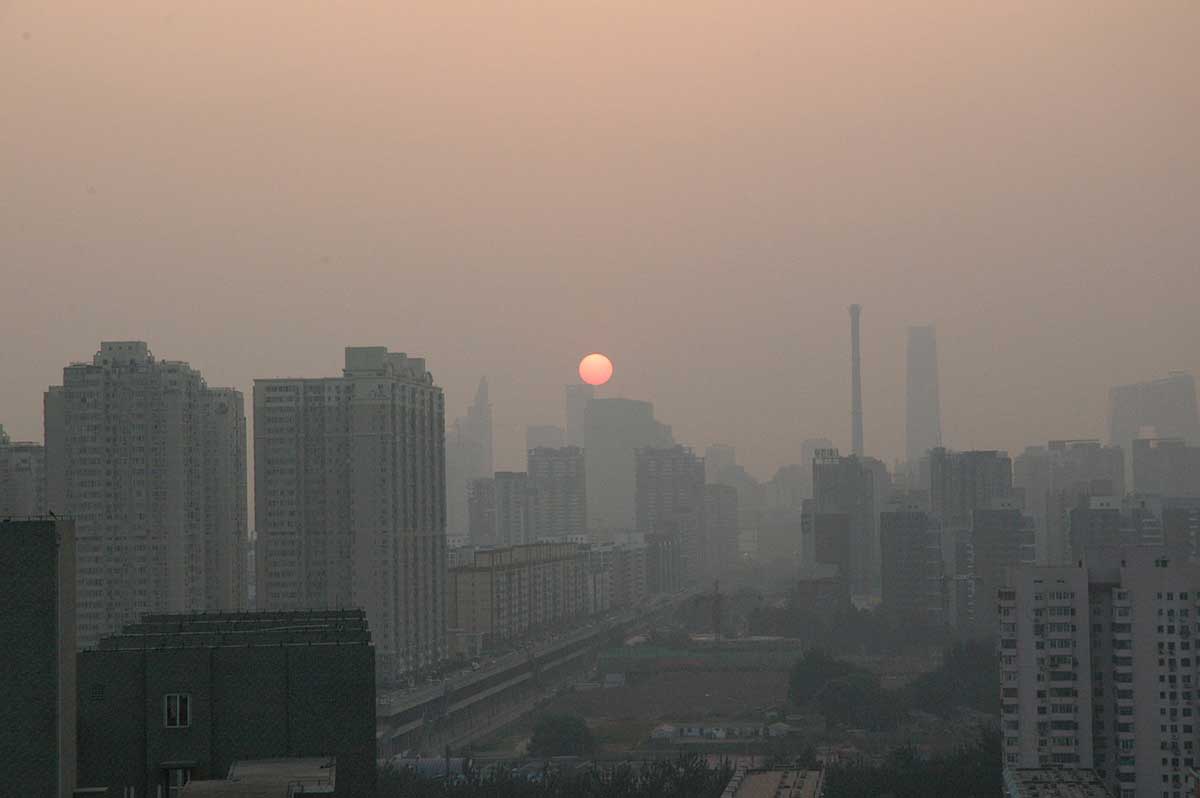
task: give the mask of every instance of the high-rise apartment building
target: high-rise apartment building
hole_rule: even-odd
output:
[[[1137,439],[1132,445],[1133,486],[1137,493],[1157,495],[1167,497],[1200,497],[1200,445],[1189,445],[1181,439]]]
[[[588,525],[593,529],[634,529],[636,521],[636,477],[637,469],[636,450],[643,448],[661,448],[671,446],[674,442],[669,427],[656,421],[650,402],[618,398],[604,398],[589,400],[586,405],[584,442]]]
[[[935,328],[931,326],[908,327],[907,350],[906,416],[906,459],[910,466],[916,465],[928,451],[942,446],[941,433],[936,338]]]
[[[444,397],[422,359],[388,351],[385,347],[350,347],[345,350],[345,367],[341,377],[310,379],[261,379],[254,386],[255,447],[257,607],[268,611],[363,607],[372,631],[380,682],[391,683],[407,673],[437,664],[446,654],[446,579]]]
[[[447,530],[455,536],[464,536],[467,532],[469,522],[467,496],[470,482],[475,479],[490,478],[494,470],[492,416],[487,377],[482,377],[478,385],[476,395],[465,416],[456,418],[447,433],[446,452]]]
[[[703,555],[707,545],[705,538],[705,484],[704,461],[696,456],[690,448],[677,445],[669,448],[646,447],[637,450],[636,485],[637,529],[644,533],[677,533],[681,550],[683,583],[689,583],[704,574],[706,563]]]
[[[1026,510],[1035,520],[1037,532],[1037,559],[1040,564],[1066,564],[1071,557],[1068,535],[1068,517],[1070,510],[1078,505],[1081,499],[1091,496],[1123,496],[1125,492],[1125,463],[1122,449],[1115,446],[1103,446],[1096,440],[1056,440],[1043,447],[1029,447],[1013,461],[1013,486],[1023,494]]]
[[[70,798],[76,786],[76,559],[73,521],[45,518],[16,521],[0,520],[0,607],[0,667],[5,675],[4,722],[0,724],[0,754],[6,764],[5,782],[18,794],[54,798]]]
[[[245,606],[244,552],[247,535],[246,484],[246,431],[242,395],[234,389],[210,388],[199,372],[183,362],[156,360],[144,341],[103,342],[91,363],[74,363],[63,370],[63,385],[51,387],[45,397],[46,489],[48,510],[76,521],[79,645],[85,647],[146,613],[228,610]]]
[[[580,538],[587,535],[586,469],[584,451],[578,447],[564,447],[558,448],[539,447],[529,449],[527,455],[527,469],[533,497],[531,531],[532,541],[556,538]]]
[[[1150,437],[1179,438],[1192,445],[1200,445],[1200,415],[1197,408],[1197,394],[1193,375],[1182,372],[1172,372],[1167,378],[1115,387],[1110,390],[1110,443],[1128,450],[1134,440],[1149,432]]]
[[[971,568],[967,575],[971,578],[967,581],[969,601],[959,603],[960,616],[954,620],[962,633],[982,639],[995,640],[998,631],[994,605],[998,589],[1006,583],[1008,570],[1017,566],[1035,563],[1035,526],[1032,518],[1013,506],[973,510],[969,539]]]
[[[45,450],[41,444],[29,442],[13,442],[0,425],[0,518],[11,518],[44,515],[46,511],[45,476]]]
[[[565,434],[565,444],[568,446],[585,447],[585,442],[588,404],[595,398],[595,386],[581,383],[568,385],[564,388],[566,425]]]
[[[1017,567],[999,593],[1003,749],[1006,767],[1094,768],[1119,798],[1158,796],[1185,798],[1188,771],[1195,767],[1200,745],[1197,710],[1200,706],[1200,672],[1195,639],[1200,627],[1200,565],[1170,558],[1160,546],[1093,548],[1075,566]]]
[[[711,483],[719,483],[726,472],[737,465],[735,447],[726,444],[716,443],[705,448],[704,457],[706,473],[706,482]]]

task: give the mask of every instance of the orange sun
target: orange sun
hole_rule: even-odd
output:
[[[593,353],[584,357],[579,363],[579,376],[586,383],[593,386],[599,386],[605,384],[611,377],[613,373],[613,364],[607,356],[599,353]]]

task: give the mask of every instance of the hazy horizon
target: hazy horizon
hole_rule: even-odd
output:
[[[145,339],[158,358],[189,361],[211,384],[249,390],[255,377],[338,375],[345,345],[381,345],[425,358],[447,397],[447,420],[463,413],[482,374],[491,380],[498,469],[522,469],[525,425],[563,423],[563,389],[588,351],[610,355],[616,374],[601,393],[649,400],[680,441],[698,448],[723,441],[760,480],[799,458],[803,438],[824,436],[850,450],[848,304],[861,302],[866,451],[889,462],[903,455],[905,338],[908,325],[937,326],[943,439],[952,448],[1020,448],[1052,438],[1107,438],[1108,387],[1200,368],[1197,314],[1200,238],[1200,5],[1182,2],[962,8],[958,3],[694,5],[618,2],[565,4],[448,2],[410,9],[380,2],[333,8],[312,1],[247,7],[222,0],[198,7],[131,1],[69,7],[0,0],[0,281],[6,300],[0,319],[0,421],[14,438],[41,440],[41,393],[106,340]]]

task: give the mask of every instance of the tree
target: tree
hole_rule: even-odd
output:
[[[544,716],[535,725],[533,735],[528,747],[529,755],[542,757],[574,755],[581,755],[591,752],[594,748],[594,739],[584,720],[580,716],[562,714]]]

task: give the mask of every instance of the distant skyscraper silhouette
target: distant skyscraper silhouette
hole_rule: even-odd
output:
[[[646,447],[669,447],[674,443],[670,427],[655,420],[652,403],[622,398],[591,399],[587,405],[584,449],[586,481],[587,521],[591,529],[633,529],[635,524],[636,473],[637,467],[636,450]]]
[[[931,449],[942,446],[941,435],[936,335],[934,326],[915,326],[908,328],[907,351],[906,430],[906,454],[907,462],[914,465]]]
[[[1153,437],[1166,438],[1179,438],[1192,445],[1200,445],[1200,416],[1197,409],[1197,394],[1193,375],[1182,372],[1172,372],[1168,377],[1154,381],[1114,387],[1110,392],[1111,407],[1110,442],[1128,451],[1133,440],[1141,436],[1142,428],[1153,427]]]
[[[595,386],[580,383],[567,385],[565,389],[566,431],[566,446],[584,447],[586,416],[588,404],[595,396]]]
[[[448,435],[447,446],[447,529],[450,534],[460,536],[466,533],[469,526],[467,503],[468,486],[473,479],[491,478],[494,471],[492,415],[487,378],[483,377],[479,382],[476,395],[465,416],[456,419]]]
[[[852,372],[852,453],[861,457],[864,453],[862,392],[861,377],[860,327],[861,305],[854,304],[849,307],[851,324]]]

